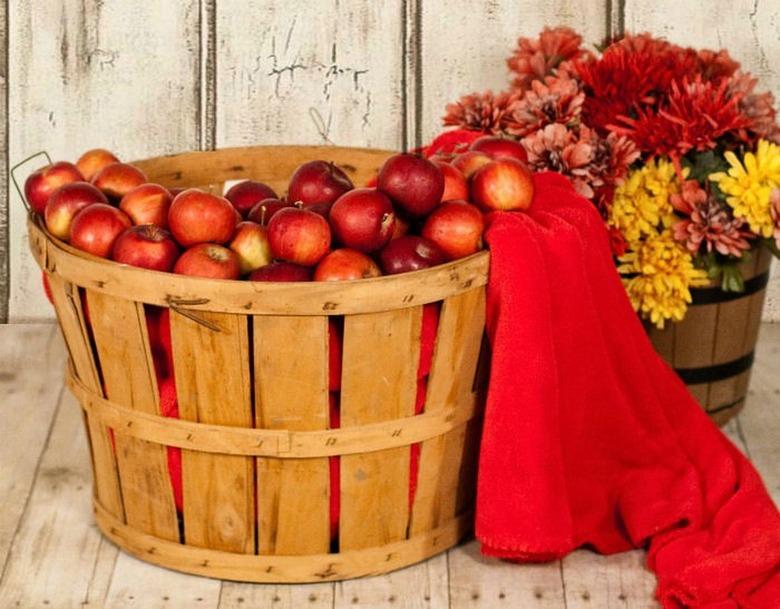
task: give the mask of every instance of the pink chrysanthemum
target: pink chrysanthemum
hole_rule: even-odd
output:
[[[443,119],[444,126],[455,126],[461,129],[476,130],[491,133],[500,132],[509,104],[514,100],[510,94],[503,92],[495,94],[490,90],[480,93],[474,93],[461,97],[457,102],[448,104],[445,109],[446,113]]]
[[[765,139],[774,143],[780,144],[780,128],[776,122],[777,114],[774,105],[774,98],[771,92],[756,93],[755,88],[757,84],[757,79],[748,73],[738,72],[729,80],[728,91],[729,95],[739,98],[738,108],[743,115],[748,120],[747,133],[742,135],[742,139],[753,144],[758,139]]]
[[[629,167],[639,156],[640,152],[632,140],[624,136],[611,133],[605,138],[600,136],[593,130],[588,130],[589,135],[594,152],[590,170],[591,183],[595,190],[594,201],[602,212],[606,214],[614,195],[614,189],[628,173]]]
[[[676,223],[673,228],[675,240],[683,244],[692,254],[717,252],[726,256],[741,257],[743,252],[751,248],[749,239],[752,235],[746,222],[740,218],[735,218],[728,207],[716,197],[702,189],[696,180],[685,180],[680,194],[673,194],[670,198],[672,205],[679,211],[688,214],[686,218]]]
[[[504,117],[504,129],[507,133],[520,137],[525,136],[552,123],[558,123],[571,127],[578,127],[585,95],[580,90],[577,82],[567,76],[547,76],[544,81],[538,80],[532,81],[529,89],[525,92],[512,103]]]
[[[571,130],[558,122],[547,126],[524,138],[522,142],[528,154],[528,163],[531,168],[537,171],[549,170],[559,172],[571,178],[575,191],[587,198],[591,198],[595,195],[588,179],[588,166],[593,158],[594,150],[590,143],[581,139]]]
[[[542,80],[549,75],[564,62],[590,57],[590,53],[581,47],[582,37],[573,30],[566,27],[545,28],[536,39],[523,37],[519,38],[517,48],[513,54],[507,61],[508,67],[514,74],[512,85],[516,88],[523,90],[529,87],[531,82],[535,80]]]

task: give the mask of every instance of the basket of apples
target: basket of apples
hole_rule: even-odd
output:
[[[483,212],[530,203],[530,174],[521,163],[502,158],[484,164],[470,181],[451,165],[408,154],[356,148],[276,146],[194,152],[123,164],[107,150],[89,150],[74,164],[59,161],[32,173],[25,183],[30,247],[41,268],[69,353],[67,382],[84,411],[94,470],[94,508],[97,524],[106,536],[130,554],[165,567],[218,578],[255,582],[329,581],[385,572],[425,559],[454,545],[470,530],[477,446],[487,367],[483,342],[488,255],[482,248]]]

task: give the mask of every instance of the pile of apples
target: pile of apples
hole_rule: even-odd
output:
[[[412,154],[397,154],[385,161],[371,187],[355,188],[348,176],[335,164],[320,160],[304,163],[293,174],[283,198],[263,183],[247,179],[232,186],[222,197],[199,189],[173,190],[149,182],[142,171],[103,149],[89,150],[76,163],[58,162],[32,173],[25,183],[25,195],[32,210],[43,215],[47,229],[53,236],[93,255],[152,270],[219,279],[246,279],[254,281],[319,281],[352,280],[424,269],[475,253],[483,248],[484,212],[528,209],[534,188],[524,148],[514,141],[488,136],[476,140],[466,152],[425,158]]]

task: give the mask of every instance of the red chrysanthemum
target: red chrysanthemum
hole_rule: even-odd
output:
[[[638,109],[636,119],[625,115],[617,117],[616,124],[607,126],[614,132],[625,135],[634,140],[641,151],[653,155],[667,155],[678,158],[691,150],[703,151],[714,148],[718,139],[728,135],[738,136],[740,131],[750,123],[740,112],[738,106],[740,97],[729,94],[728,81],[724,80],[718,84],[703,81],[698,75],[694,80],[683,79],[681,85],[674,81],[670,85],[668,95],[658,110],[651,108]]]
[[[607,49],[598,61],[585,61],[575,62],[575,68],[587,94],[583,112],[584,122],[602,132],[606,131],[608,125],[616,123],[619,116],[628,116],[639,110],[654,106],[669,88],[672,81],[678,80],[695,71],[698,59],[695,53],[645,35],[639,35],[616,42]]]
[[[503,92],[495,94],[491,91],[486,91],[481,93],[474,93],[461,97],[457,102],[448,104],[445,109],[446,113],[443,119],[444,126],[455,126],[462,129],[482,131],[492,133],[500,132],[507,109],[513,98],[510,94]]]
[[[614,256],[619,257],[625,254],[628,249],[628,243],[623,234],[616,227],[608,226],[608,232],[611,250]]]
[[[704,80],[719,81],[724,78],[729,78],[735,74],[740,66],[739,62],[735,61],[725,49],[718,51],[704,49],[697,52],[698,62],[698,72]]]
[[[570,28],[564,27],[546,28],[540,33],[539,38],[519,38],[517,48],[513,54],[507,61],[508,67],[514,74],[512,86],[522,90],[527,89],[533,80],[542,80],[549,75],[564,62],[590,57],[590,53],[581,47],[582,37]]]

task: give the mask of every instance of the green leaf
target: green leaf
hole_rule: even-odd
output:
[[[766,239],[762,242],[776,258],[780,259],[780,249],[777,244],[773,239]]]
[[[722,290],[726,292],[734,292],[739,293],[744,292],[745,287],[743,277],[736,264],[731,263],[722,266],[723,273],[722,277],[721,286]]]
[[[703,184],[707,183],[710,174],[728,169],[728,164],[723,157],[715,153],[715,151],[710,150],[705,152],[694,153],[691,158],[686,158],[685,165],[690,168],[690,172],[689,177],[698,181]]]

